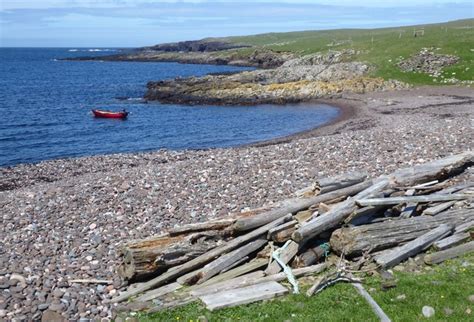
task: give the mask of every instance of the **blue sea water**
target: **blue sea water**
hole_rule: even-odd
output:
[[[96,50],[0,48],[0,166],[6,166],[59,158],[122,152],[134,152],[161,149],[191,149],[235,146],[285,136],[321,125],[337,116],[338,109],[325,105],[247,106],[235,106],[231,107],[168,105],[157,103],[142,104],[137,100],[145,94],[147,81],[220,72],[240,71],[240,67],[163,63],[67,61],[58,61],[57,58],[111,54],[111,50],[104,52]],[[127,120],[95,119],[90,112],[92,108],[119,110],[125,108],[132,113]],[[117,97],[131,97],[126,102]]]

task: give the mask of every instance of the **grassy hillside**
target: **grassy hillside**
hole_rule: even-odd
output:
[[[458,63],[445,69],[443,75],[444,79],[454,77],[460,80],[474,80],[474,19],[465,19],[446,23],[393,28],[373,29],[349,29],[318,31],[310,31],[279,33],[272,33],[257,35],[225,38],[227,41],[254,45],[278,51],[289,51],[304,55],[319,52],[326,52],[330,50],[339,50],[351,48],[361,53],[355,55],[354,60],[365,61],[376,67],[373,76],[396,79],[415,84],[439,84],[439,79],[435,81],[429,75],[420,73],[403,73],[396,64],[400,59],[405,58],[417,53],[423,48],[438,48],[434,53],[441,54],[451,54],[462,58]],[[419,30],[424,29],[424,36],[414,37],[413,33],[414,29]]]

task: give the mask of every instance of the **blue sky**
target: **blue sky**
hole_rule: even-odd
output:
[[[264,0],[243,0],[237,1],[215,0],[211,1],[201,0],[162,1],[154,0],[0,0],[0,46],[7,47],[25,46],[38,47],[134,47],[166,42],[195,39],[211,36],[243,35],[267,32],[276,32],[302,30],[346,28],[372,28],[438,22],[474,17],[474,0],[435,0],[431,1],[411,0],[387,0],[383,1],[367,0],[352,1],[346,0],[295,0],[268,1]]]

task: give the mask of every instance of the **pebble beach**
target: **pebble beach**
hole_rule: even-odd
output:
[[[162,150],[148,153],[108,155],[58,160],[0,168],[0,204],[2,223],[0,227],[0,319],[33,320],[60,318],[106,321],[115,317],[114,307],[107,302],[118,292],[122,284],[115,271],[120,261],[120,248],[127,242],[160,233],[164,229],[185,223],[193,223],[269,205],[292,196],[294,192],[311,184],[316,178],[357,170],[365,170],[373,177],[400,168],[473,149],[474,91],[467,87],[421,87],[408,89],[360,94],[345,94],[323,102],[341,108],[340,117],[331,124],[291,136],[253,145],[224,149],[174,151]],[[71,282],[78,279],[110,280],[110,284],[90,284]]]

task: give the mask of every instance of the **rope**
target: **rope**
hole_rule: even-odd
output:
[[[324,257],[328,257],[330,251],[330,247],[329,243],[324,243],[319,246],[320,247],[324,250]]]
[[[293,294],[299,294],[299,288],[298,283],[292,272],[291,268],[284,263],[280,258],[280,254],[291,242],[291,240],[289,240],[280,248],[272,252],[272,258],[282,267],[283,271],[286,275],[288,280],[293,287]]]

